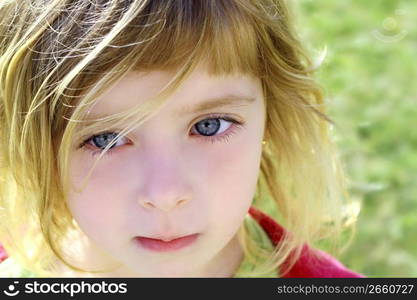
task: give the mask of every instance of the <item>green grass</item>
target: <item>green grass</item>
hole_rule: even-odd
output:
[[[319,80],[325,88],[330,117],[338,124],[335,135],[347,173],[352,183],[350,193],[362,200],[362,207],[357,226],[357,231],[353,242],[340,259],[347,266],[370,277],[417,277],[417,107],[417,28],[414,23],[417,18],[417,1],[395,1],[389,0],[367,1],[354,0],[350,1],[300,0],[294,2],[297,26],[301,37],[311,51],[327,48],[327,56],[318,75]],[[400,37],[393,41],[391,37]]]

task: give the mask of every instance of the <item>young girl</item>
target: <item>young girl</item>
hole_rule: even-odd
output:
[[[327,253],[313,248],[313,243],[326,237],[333,237],[346,227],[348,198],[344,192],[341,172],[329,135],[330,119],[326,116],[321,89],[313,79],[314,64],[305,53],[295,33],[285,0],[218,0],[208,1],[186,0],[10,0],[0,3],[0,32],[0,176],[0,241],[3,246],[0,267],[2,276],[153,277],[363,277],[344,266]],[[260,207],[268,207],[277,214],[272,219]]]

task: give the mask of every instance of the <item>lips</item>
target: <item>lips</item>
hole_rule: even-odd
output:
[[[186,247],[192,244],[196,241],[200,234],[193,234],[190,235],[174,238],[167,237],[163,238],[154,238],[138,236],[135,239],[136,243],[143,248],[149,250],[159,252],[175,251]]]

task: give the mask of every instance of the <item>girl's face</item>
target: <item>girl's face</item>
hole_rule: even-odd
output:
[[[216,77],[209,76],[204,65],[200,65],[192,75],[168,100],[157,114],[116,143],[97,165],[85,190],[80,195],[72,191],[69,197],[69,206],[74,218],[89,241],[88,251],[93,255],[87,261],[106,262],[106,266],[122,263],[115,274],[152,277],[175,276],[212,276],[233,271],[242,258],[241,249],[238,245],[237,232],[252,202],[259,173],[265,118],[265,109],[260,79],[239,75]],[[89,117],[94,119],[125,110],[145,101],[153,96],[172,78],[172,74],[164,71],[153,71],[148,73],[131,72],[100,98],[98,103],[92,107]],[[104,148],[117,132],[112,132],[93,137],[81,148],[74,147],[71,154],[70,171],[72,184],[79,187],[94,161],[92,153]],[[154,243],[142,243],[138,236],[165,240],[195,234],[197,238],[190,244],[175,248],[178,243],[165,243],[165,247],[150,249]]]

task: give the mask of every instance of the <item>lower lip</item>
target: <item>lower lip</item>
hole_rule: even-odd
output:
[[[159,252],[165,252],[178,250],[186,247],[192,244],[197,239],[199,234],[191,235],[175,239],[168,242],[156,239],[141,237],[136,237],[135,240],[139,245],[146,249]]]

